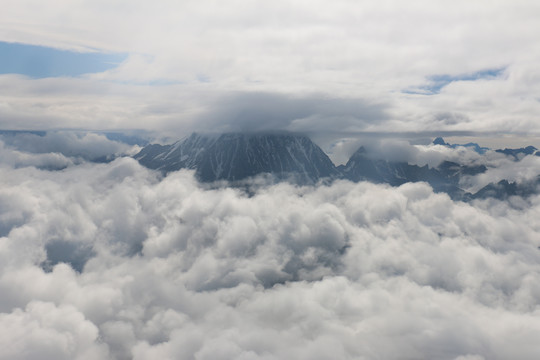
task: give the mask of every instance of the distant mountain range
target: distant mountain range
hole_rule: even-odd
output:
[[[476,152],[480,154],[485,154],[486,151],[490,150],[490,149],[486,147],[482,147],[476,143],[472,143],[472,142],[464,144],[452,144],[446,143],[442,137],[437,137],[433,142],[433,144],[438,145],[442,145],[453,148],[462,147],[470,148]]]
[[[512,149],[511,148],[499,149],[493,150],[496,152],[505,154],[513,157],[517,160],[521,157],[527,155],[533,155],[540,156],[540,151],[533,146],[528,146],[524,148],[520,148]],[[486,147],[482,147],[476,143],[456,144],[452,144],[446,143],[442,137],[437,137],[433,142],[433,144],[446,146],[451,148],[464,147],[469,148],[480,154],[484,154],[490,149]]]
[[[429,183],[436,192],[444,192],[450,195],[453,199],[466,201],[474,199],[490,197],[503,198],[514,195],[527,196],[536,192],[536,188],[540,181],[524,184],[510,183],[504,180],[496,184],[490,184],[474,194],[468,193],[459,187],[461,176],[473,176],[486,172],[487,168],[483,165],[469,166],[445,160],[435,168],[379,159],[370,156],[365,148],[361,147],[352,155],[347,163],[336,167],[324,152],[306,136],[287,133],[232,133],[217,135],[203,135],[194,133],[189,137],[170,145],[151,144],[144,147],[134,158],[148,168],[159,170],[165,173],[182,169],[194,169],[198,179],[203,182],[224,181],[237,182],[259,174],[270,174],[278,179],[286,179],[301,184],[313,184],[321,180],[347,179],[354,182],[367,181],[398,186],[405,183],[423,181]],[[523,149],[506,149],[497,151],[516,158],[527,155],[538,154],[537,149],[531,146]],[[473,143],[462,145],[484,154],[488,149]],[[440,138],[436,138],[434,144],[454,147]]]

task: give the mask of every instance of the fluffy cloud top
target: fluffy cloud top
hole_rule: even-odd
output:
[[[540,253],[538,249],[540,197],[506,203],[492,199],[470,203],[453,202],[445,194],[434,194],[426,183],[406,184],[398,188],[342,181],[327,186],[299,187],[285,183],[256,187],[246,192],[242,189],[201,187],[189,171],[179,171],[162,178],[127,157],[105,164],[83,163],[60,171],[4,167],[0,184],[0,324],[0,359],[147,359],[164,358],[187,359],[324,359],[345,358],[537,359],[536,340],[540,334]]]

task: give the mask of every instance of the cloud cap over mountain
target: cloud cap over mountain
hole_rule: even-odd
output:
[[[538,18],[540,7],[531,1],[453,2],[451,6],[437,2],[420,0],[404,3],[396,0],[353,3],[348,1],[296,3],[280,1],[265,4],[240,0],[231,2],[225,7],[217,1],[183,2],[166,1],[155,4],[139,1],[94,4],[56,0],[44,7],[38,0],[19,1],[7,0],[0,15],[0,40],[78,52],[92,52],[128,55],[121,63],[109,70],[82,76],[33,79],[13,74],[1,75],[0,128],[152,128],[184,135],[216,123],[221,131],[234,131],[236,126],[258,129],[273,126],[280,129],[301,130],[309,128],[322,132],[341,126],[348,131],[471,131],[538,135],[539,90],[537,66],[540,50],[535,34],[539,32]]]

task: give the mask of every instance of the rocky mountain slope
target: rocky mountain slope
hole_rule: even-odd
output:
[[[483,165],[469,166],[445,160],[436,167],[420,166],[403,162],[383,160],[371,155],[362,146],[352,155],[346,164],[336,167],[324,152],[306,136],[287,133],[232,133],[217,135],[202,135],[196,133],[185,139],[170,145],[147,145],[134,157],[144,166],[167,173],[181,169],[193,169],[201,182],[209,182],[223,180],[233,182],[242,180],[261,174],[269,174],[279,179],[292,180],[300,184],[312,184],[323,179],[345,179],[356,182],[367,181],[398,186],[407,182],[428,182],[436,192],[444,192],[450,195],[453,199],[467,201],[473,199],[490,197],[505,198],[512,195],[527,196],[535,193],[537,183],[517,184],[505,181],[488,185],[473,195],[460,188],[460,181],[463,176],[474,176],[486,172],[487,168]],[[498,152],[514,157],[535,154],[530,148],[521,149],[507,149]],[[487,149],[471,143],[465,145],[480,153],[484,153]],[[436,138],[433,144],[449,146],[442,138]]]
[[[166,172],[174,171],[184,168],[196,170],[197,177],[202,181],[207,182],[219,180],[237,181],[266,172],[280,178],[286,178],[293,177],[302,182],[315,182],[322,178],[333,177],[338,177],[339,173],[332,162],[324,152],[306,136],[291,134],[276,134],[268,133],[256,134],[230,133],[217,136],[206,136],[198,134],[193,134],[185,140],[177,142],[171,145],[151,145],[144,148],[134,157],[144,166]]]

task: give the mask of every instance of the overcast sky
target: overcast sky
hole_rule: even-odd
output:
[[[303,131],[388,132],[472,132],[491,135],[540,135],[540,71],[538,67],[540,60],[540,3],[527,0],[481,1],[314,1],[142,1],[4,0],[0,17],[0,42],[26,44],[25,52],[3,44],[0,74],[0,127],[6,129],[44,129],[57,128],[112,129],[141,128],[183,135],[194,130],[217,130],[222,131],[269,128]],[[30,64],[16,68],[17,59]],[[94,53],[76,57],[73,52]],[[35,70],[40,63],[49,66]]]

